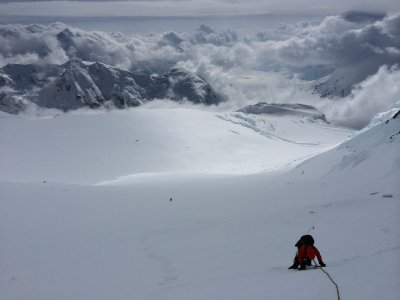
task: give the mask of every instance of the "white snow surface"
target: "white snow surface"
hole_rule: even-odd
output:
[[[187,108],[162,109],[136,108],[134,109],[99,113],[87,111],[65,114],[57,114],[53,117],[29,119],[2,114],[0,120],[2,146],[0,150],[0,179],[25,182],[46,181],[82,184],[93,184],[123,176],[144,173],[198,173],[237,174],[258,172],[284,165],[320,152],[344,139],[351,131],[330,126],[326,123],[299,118],[266,117],[240,113],[217,113]]]
[[[392,118],[394,111],[384,116],[370,127],[337,146],[332,147],[349,135],[349,131],[302,119],[215,113],[190,109],[137,109],[96,114],[81,113],[65,114],[52,118],[30,119],[0,114],[0,192],[0,299],[243,299],[337,299],[335,287],[321,270],[298,271],[288,270],[295,252],[294,242],[310,229],[326,264],[326,269],[339,285],[342,299],[387,300],[397,299],[400,292],[400,228],[399,223],[400,201],[400,117]],[[308,160],[303,159],[326,151]]]

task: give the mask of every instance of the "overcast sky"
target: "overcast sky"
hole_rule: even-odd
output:
[[[315,15],[326,15],[339,13],[350,10],[391,12],[400,10],[400,0],[394,0],[285,0],[153,0],[131,1],[53,1],[49,2],[31,1],[26,2],[18,1],[0,0],[0,15],[51,16],[190,16],[223,15],[278,14]]]

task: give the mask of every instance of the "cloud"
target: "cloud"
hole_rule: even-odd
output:
[[[392,98],[398,98],[399,89],[388,88],[399,71],[393,66],[400,61],[400,14],[385,15],[368,13],[354,12],[327,17],[320,22],[303,22],[294,25],[286,24],[279,24],[266,30],[243,35],[231,30],[219,30],[203,24],[194,32],[180,33],[171,31],[159,34],[126,35],[119,33],[107,33],[95,31],[86,31],[60,23],[55,23],[47,26],[39,25],[0,25],[0,67],[12,63],[46,63],[61,64],[75,57],[89,61],[100,61],[113,66],[138,73],[164,73],[176,65],[185,67],[195,72],[208,81],[219,94],[228,101],[223,105],[227,108],[237,109],[244,105],[260,101],[275,102],[302,102],[315,105],[323,101],[316,95],[311,95],[309,81],[331,76],[334,83],[336,77],[345,74],[347,83],[357,85],[356,89],[347,97],[341,100],[324,101],[321,107],[330,119],[341,124],[357,127],[363,126],[371,116],[392,103]],[[376,94],[374,101],[367,97]],[[348,121],[350,115],[354,116],[354,120]],[[378,94],[384,92],[381,100]]]
[[[168,69],[181,59],[182,51],[173,46],[171,40],[171,34],[154,37],[141,36],[137,37],[128,37],[118,33],[112,34],[101,32],[80,30],[61,23],[55,23],[48,26],[38,25],[23,26],[19,25],[0,25],[0,66],[12,63],[48,63],[61,64],[72,58],[76,57],[87,61],[100,61],[124,69],[133,69],[138,70],[145,69],[150,71],[163,69]]]
[[[202,24],[197,30],[191,39],[193,44],[210,44],[218,46],[230,46],[235,44],[238,40],[238,34],[235,32],[230,30],[221,32],[217,32],[209,26]]]
[[[277,42],[270,40],[265,42],[260,45],[260,55],[271,57],[282,65],[293,67],[307,66],[325,64],[336,68],[363,63],[378,66],[384,63],[393,64],[400,58],[394,53],[390,53],[390,48],[394,48],[398,49],[400,46],[400,26],[396,26],[400,20],[400,14],[388,16],[380,21],[363,23],[349,21],[346,17],[338,16],[333,16],[325,18],[320,24],[314,25],[306,25],[298,30],[293,36],[287,39]]]
[[[0,26],[0,53],[5,57],[36,54],[40,60],[47,58],[51,63],[53,52],[60,51],[55,57],[59,60],[75,56],[88,60],[100,60],[106,63],[125,67],[134,66],[142,61],[148,63],[166,61],[175,62],[189,60],[199,60],[208,59],[209,63],[225,68],[241,66],[266,71],[288,69],[292,69],[293,73],[301,73],[303,67],[307,73],[312,66],[325,73],[329,70],[357,65],[364,72],[370,71],[365,77],[377,71],[380,65],[386,64],[391,65],[399,61],[400,57],[400,14],[390,15],[384,18],[353,12],[350,18],[348,14],[328,17],[318,24],[304,22],[300,24],[280,26],[269,31],[259,32],[249,36],[240,36],[237,32],[230,30],[218,31],[206,25],[200,26],[195,32],[184,35],[173,32],[150,36],[146,35],[130,37],[119,34],[109,34],[100,32],[79,30],[57,22],[49,26],[33,25],[29,26],[7,25]],[[276,36],[282,36],[277,41]],[[360,18],[365,21],[359,23]],[[208,57],[196,57],[196,55]]]
[[[357,85],[351,94],[347,97],[336,101],[326,100],[320,104],[320,108],[324,111],[328,119],[337,124],[354,128],[360,129],[367,125],[370,121],[377,113],[390,110],[396,103],[400,101],[400,69],[397,64],[391,67],[385,66],[380,67],[377,73],[369,77],[364,81]]]

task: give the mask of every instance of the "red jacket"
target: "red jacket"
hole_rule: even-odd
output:
[[[297,259],[298,259],[298,263],[301,264],[302,263],[304,259],[308,259],[312,260],[317,256],[318,261],[321,265],[322,262],[322,258],[319,251],[318,250],[315,246],[311,245],[305,246],[307,245],[303,245],[298,252]]]

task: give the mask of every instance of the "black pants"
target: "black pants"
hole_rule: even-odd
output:
[[[303,266],[311,266],[311,260],[309,259],[303,259],[302,263],[300,264]]]

